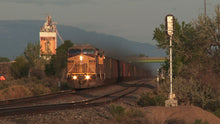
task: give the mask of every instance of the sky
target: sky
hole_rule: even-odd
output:
[[[168,14],[172,14],[180,21],[184,21],[188,23],[194,19],[196,19],[199,15],[204,13],[204,0],[0,0],[0,20],[45,20],[48,15],[52,16],[53,21],[57,22],[59,24],[64,25],[68,25],[90,31],[123,37],[129,40],[134,41],[153,44],[153,46],[157,42],[152,40],[153,36],[153,32],[156,27],[163,23],[164,25],[165,16]],[[214,16],[214,7],[220,4],[220,0],[207,0],[207,16]]]

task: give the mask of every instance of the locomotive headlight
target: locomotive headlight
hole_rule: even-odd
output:
[[[80,61],[84,60],[83,59],[82,55],[81,57],[80,55]]]
[[[73,79],[76,80],[77,78],[77,76],[73,76]]]
[[[87,75],[85,77],[87,80],[91,78],[89,77],[91,76]]]

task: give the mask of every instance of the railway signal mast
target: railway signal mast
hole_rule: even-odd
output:
[[[166,31],[169,36],[170,44],[170,88],[169,99],[165,101],[165,106],[168,107],[173,107],[178,105],[177,102],[177,100],[174,100],[175,96],[175,94],[173,94],[172,89],[172,80],[173,76],[172,61],[172,39],[174,31],[174,24],[175,20],[174,16],[169,14],[170,15],[167,15],[165,19],[166,27]]]

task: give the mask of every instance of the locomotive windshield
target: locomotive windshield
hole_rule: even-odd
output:
[[[70,49],[69,52],[70,55],[76,55],[81,54],[81,50],[79,49]]]
[[[95,50],[91,49],[84,49],[83,52],[84,55],[91,55],[95,54]]]

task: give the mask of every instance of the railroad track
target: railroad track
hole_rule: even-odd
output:
[[[20,98],[16,99],[12,99],[8,100],[0,101],[0,108],[2,108],[16,106],[27,104],[33,103],[37,101],[41,101],[50,99],[54,99],[58,97],[61,97],[68,94],[74,94],[76,93],[75,90],[65,90],[67,91],[62,91],[54,93],[41,95],[28,97]]]
[[[68,103],[56,104],[38,105],[32,106],[14,107],[1,108],[0,111],[0,116],[6,116],[22,114],[26,114],[41,113],[52,111],[62,110],[67,109],[82,108],[87,107],[100,106],[108,104],[121,98],[135,91],[139,88],[139,86],[144,84],[144,82],[139,81],[138,83],[130,85],[124,86],[124,88],[120,90],[112,92],[113,93],[104,94],[104,95],[93,98],[81,100],[79,101],[73,101]]]

